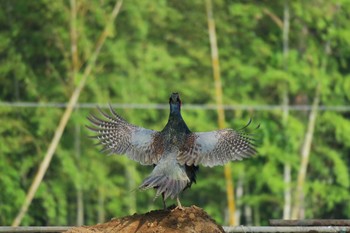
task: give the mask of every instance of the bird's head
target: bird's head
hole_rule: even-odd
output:
[[[169,99],[170,109],[170,113],[180,113],[181,105],[181,101],[178,93],[172,93]]]

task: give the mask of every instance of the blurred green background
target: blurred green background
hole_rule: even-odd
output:
[[[267,219],[289,217],[298,200],[298,180],[302,154],[309,155],[300,209],[300,218],[350,218],[349,172],[350,160],[350,78],[349,73],[350,51],[350,0],[270,1],[212,0],[219,52],[224,104],[229,107],[225,110],[227,127],[240,128],[252,117],[254,125],[261,123],[259,133],[261,140],[258,157],[231,164],[236,196],[237,224],[252,225],[267,225]],[[49,168],[21,225],[62,225],[93,224],[136,212],[140,213],[162,208],[161,198],[153,202],[154,191],[133,191],[150,172],[153,167],[143,167],[123,156],[107,156],[99,152],[87,135],[91,135],[83,125],[89,124],[85,116],[97,110],[86,107],[107,104],[124,104],[115,110],[131,123],[158,130],[165,125],[168,115],[168,108],[155,108],[155,104],[167,104],[170,92],[179,92],[183,102],[183,117],[192,131],[206,131],[218,129],[216,109],[207,107],[215,103],[215,95],[205,1],[198,0],[188,1],[166,0],[149,1],[125,0],[114,23],[108,29],[108,35],[79,99],[80,107],[75,109],[64,132]],[[41,0],[0,0],[0,225],[10,225],[16,216],[51,141],[64,110],[59,104],[67,102],[78,84],[110,15],[115,2],[111,0],[79,0],[63,1]],[[181,196],[182,204],[200,206],[221,224],[228,224],[225,178],[222,167],[208,168],[200,167],[197,184]],[[316,119],[315,125],[310,124],[310,109],[316,98],[319,109],[313,113]],[[310,153],[304,152],[306,135],[312,135]],[[168,200],[168,205],[176,202]]]

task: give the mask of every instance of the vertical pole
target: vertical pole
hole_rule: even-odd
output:
[[[78,182],[76,188],[77,194],[76,198],[77,204],[77,217],[76,222],[77,226],[82,226],[84,223],[84,203],[82,183],[81,176],[79,172],[78,171],[77,177]],[[75,124],[75,152],[77,167],[80,172],[81,167],[80,167],[81,147],[81,140],[80,142],[81,134],[81,128],[79,124]]]
[[[311,110],[309,116],[308,124],[302,149],[301,150],[301,162],[297,180],[297,185],[294,197],[294,204],[292,210],[291,218],[293,219],[304,218],[304,186],[307,172],[307,168],[310,155],[311,145],[313,138],[313,134],[314,132],[320,99],[321,89],[321,83],[319,82],[316,87],[315,94]],[[327,65],[328,57],[331,53],[330,48],[330,41],[327,41],[325,45],[325,54],[321,62],[321,72],[325,73]],[[313,67],[314,72],[313,77],[319,77],[316,72],[320,71],[317,68]]]
[[[320,97],[320,89],[321,87],[319,83],[316,88],[315,96],[313,102],[311,111],[309,115],[309,120],[306,133],[305,134],[305,138],[301,153],[301,162],[298,176],[297,181],[297,185],[296,189],[293,209],[291,218],[296,219],[300,218],[301,210],[304,204],[304,185],[306,177],[307,169],[309,158],[314,129],[315,128],[316,118],[318,112],[318,108]]]
[[[218,124],[220,129],[223,129],[225,126],[225,116],[223,107],[222,88],[220,73],[219,58],[217,42],[215,26],[215,23],[213,15],[213,9],[211,0],[206,0],[206,5],[208,25],[208,29],[211,49],[212,64],[213,70],[213,74],[215,86],[215,92],[217,109],[218,117]],[[231,167],[230,162],[224,166],[224,171],[226,183],[226,188],[228,205],[229,221],[229,225],[235,225],[235,206],[234,189],[232,177],[231,172]]]
[[[135,182],[136,166],[134,162],[130,161],[126,161],[125,171],[125,175],[127,179],[127,187],[129,190],[133,190],[134,189],[136,185]],[[128,195],[128,213],[131,214],[135,213],[137,211],[136,192],[130,192]]]
[[[98,202],[97,217],[97,221],[98,223],[102,223],[104,222],[106,217],[104,216],[106,215],[105,212],[105,190],[103,186],[102,185],[99,187],[98,194]]]
[[[70,33],[71,47],[72,67],[72,77],[73,77],[71,81],[74,83],[76,78],[76,75],[79,70],[80,65],[79,64],[79,59],[77,41],[77,30],[76,21],[77,11],[76,0],[70,0],[71,11],[70,12]]]
[[[290,161],[286,160],[284,164],[284,202],[283,215],[283,219],[290,219],[291,209],[291,168]],[[289,43],[289,33],[290,23],[289,4],[288,0],[285,0],[284,5],[284,10],[283,27],[282,32],[283,30],[283,61],[284,69],[287,73],[288,69],[288,65]],[[285,82],[282,90],[283,94],[282,98],[283,104],[282,124],[285,131],[287,130],[289,111],[288,107],[289,103],[288,92],[288,86]],[[287,137],[286,132],[284,133],[285,137]]]

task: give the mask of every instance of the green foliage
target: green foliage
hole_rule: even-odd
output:
[[[349,1],[289,0],[291,17],[288,57],[284,57],[282,50],[282,31],[271,15],[283,20],[283,1],[214,1],[214,16],[216,25],[225,105],[282,105],[285,93],[291,105],[311,105],[316,87],[321,82],[321,106],[348,106],[350,98],[349,56],[350,52],[350,25],[348,21]],[[147,1],[125,0],[120,13],[112,27],[91,75],[79,99],[80,102],[115,103],[166,103],[171,92],[180,91],[184,104],[214,104],[215,100],[205,6],[203,1],[177,1],[173,0]],[[0,5],[0,81],[1,87],[0,102],[66,102],[79,81],[115,2],[111,0],[99,1],[77,0],[77,12],[76,25],[79,73],[73,75],[70,28],[71,22],[69,1],[53,1],[47,0],[25,1],[1,0]],[[154,191],[140,192],[135,190],[142,180],[151,171],[152,167],[143,167],[120,155],[106,156],[100,153],[86,136],[90,134],[84,127],[87,123],[86,116],[95,110],[77,109],[72,115],[48,170],[22,225],[76,225],[78,190],[83,193],[84,214],[85,224],[93,224],[100,220],[98,215],[105,219],[162,207],[161,199],[152,202]],[[288,119],[284,123],[282,110],[227,110],[225,126],[239,129],[252,117],[255,125],[260,123],[258,156],[232,165],[234,183],[243,185],[243,195],[237,206],[243,211],[245,207],[252,208],[254,224],[266,224],[268,218],[281,218],[283,207],[283,167],[286,161],[290,163],[292,171],[292,188],[294,189],[300,162],[300,152],[308,122],[308,111],[289,111]],[[0,106],[0,225],[10,225],[18,211],[54,134],[63,110],[58,108],[21,108]],[[349,218],[349,199],[350,129],[349,112],[324,111],[318,113],[307,174],[305,200],[306,217]],[[183,205],[200,205],[221,224],[226,224],[226,190],[222,167],[211,168],[200,167],[197,183],[183,194]],[[161,131],[167,120],[168,111],[153,109],[116,109],[120,114],[134,124]],[[217,128],[217,116],[214,110],[184,109],[183,116],[192,131],[209,131]],[[248,216],[241,216],[242,222],[248,222]]]

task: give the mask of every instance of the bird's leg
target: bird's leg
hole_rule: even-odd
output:
[[[162,197],[163,205],[164,210],[168,210],[167,209],[164,197],[164,193],[162,193]]]
[[[183,210],[186,209],[181,205],[178,195],[177,198],[177,204],[178,206],[174,209],[178,209]]]

